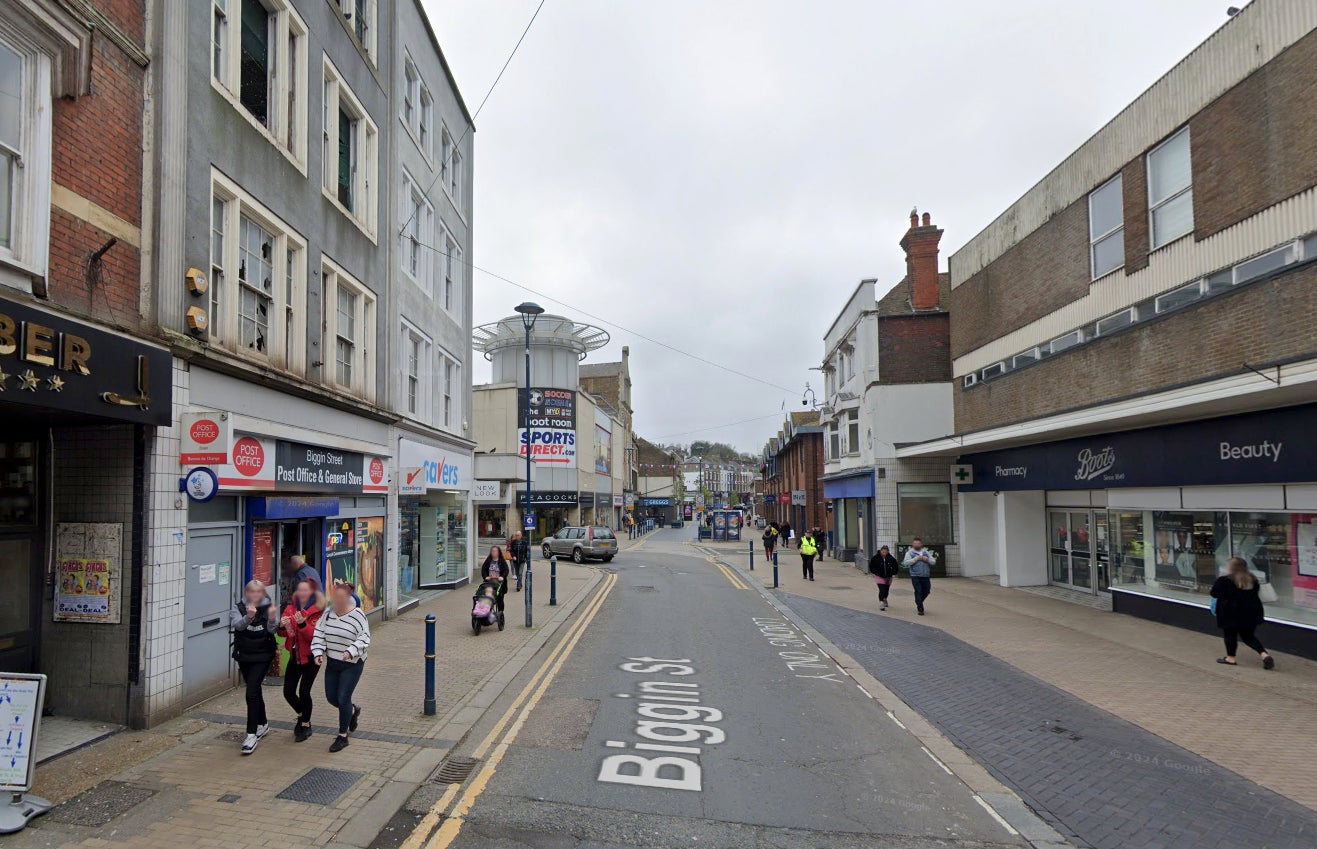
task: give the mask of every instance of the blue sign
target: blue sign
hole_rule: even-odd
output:
[[[531,512],[527,512],[524,517],[524,530],[536,530],[536,519],[535,514]]]
[[[196,467],[189,471],[183,481],[183,488],[191,500],[198,502],[206,502],[214,498],[218,490],[218,479],[216,474],[212,469],[205,467]]]
[[[667,497],[642,497],[642,506],[653,507],[666,507],[671,506],[671,498]]]
[[[246,501],[250,517],[256,519],[282,519],[324,517],[333,517],[338,515],[340,506],[339,499],[335,497],[324,497],[270,496],[268,497],[248,497]]]

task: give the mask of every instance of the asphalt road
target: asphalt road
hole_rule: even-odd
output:
[[[619,574],[616,586],[506,750],[486,786],[476,797],[452,846],[468,849],[605,849],[609,847],[891,847],[960,849],[1023,845],[977,804],[969,790],[935,761],[844,673],[755,593],[683,543],[689,534],[659,530],[636,551],[622,553],[608,566]]]

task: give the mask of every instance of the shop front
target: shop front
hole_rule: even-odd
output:
[[[872,469],[857,473],[834,474],[824,478],[824,498],[832,502],[833,544],[834,557],[840,561],[854,562],[861,551],[869,555],[876,550],[873,535],[872,509],[874,496],[874,473]]]
[[[574,524],[573,515],[578,513],[580,497],[578,492],[566,490],[532,490],[532,511],[535,518],[535,528],[526,533],[532,545],[537,544],[563,527]],[[524,513],[526,501],[525,491],[517,491],[517,507]]]
[[[657,527],[663,527],[672,522],[677,515],[674,509],[674,500],[668,496],[646,496],[641,498],[641,504],[644,518],[652,519]]]
[[[405,438],[400,440],[398,577],[399,609],[415,604],[421,591],[457,587],[471,579],[473,554],[472,547],[471,506],[472,462],[469,450],[442,447]]]
[[[135,640],[142,628],[144,585],[151,575],[143,570],[144,521],[151,498],[150,479],[140,471],[148,463],[146,445],[158,426],[169,426],[172,400],[171,357],[165,350],[72,319],[29,302],[0,297],[0,545],[0,574],[5,596],[0,608],[0,671],[47,674],[46,708],[61,715],[138,725],[145,711],[141,663]]]
[[[1021,551],[1022,559],[1043,567],[1035,583],[1050,583],[1089,593],[1111,593],[1114,610],[1206,631],[1214,630],[1208,591],[1231,557],[1242,557],[1260,583],[1271,642],[1279,649],[1317,657],[1317,450],[1309,436],[1317,414],[1317,404],[982,453],[962,460],[973,467],[974,483],[960,485],[963,515],[983,526],[973,514],[997,500],[999,513],[1014,503],[1033,505],[1042,534],[1040,559]],[[1005,526],[1020,518],[1003,514]]]
[[[472,486],[472,500],[476,515],[477,560],[482,560],[485,552],[495,545],[506,547],[514,531],[518,529],[515,521],[517,516],[510,514],[506,490],[501,481],[475,480]]]

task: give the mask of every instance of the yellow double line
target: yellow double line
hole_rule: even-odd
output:
[[[711,557],[707,560],[717,567],[736,589],[745,590],[749,590],[749,586],[731,569]]]
[[[463,792],[461,784],[451,784],[399,849],[446,849],[458,835],[467,816],[493,776],[497,767],[526,721],[599,611],[619,578],[616,573],[605,576],[602,589],[588,604],[582,617],[574,625],[491,730],[471,754],[478,761],[493,749],[487,761]],[[444,814],[455,797],[457,801],[445,819]]]

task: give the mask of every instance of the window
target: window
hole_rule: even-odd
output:
[[[440,181],[444,186],[454,204],[460,212],[463,208],[462,185],[462,157],[448,131],[445,127],[442,132],[440,171]]]
[[[837,359],[837,384],[839,388],[844,385],[847,379],[846,368],[847,362],[845,353],[839,353]]]
[[[846,438],[847,450],[849,454],[858,454],[860,450],[860,439],[859,412],[856,408],[847,412],[847,429]]]
[[[374,238],[377,203],[376,186],[373,177],[377,169],[377,128],[326,57],[324,64],[323,160],[325,193],[370,236]]]
[[[1147,159],[1151,236],[1151,247],[1155,249],[1191,232],[1193,228],[1192,179],[1189,129],[1186,127],[1149,153]]]
[[[324,300],[325,310],[325,344],[333,346],[332,360],[327,357],[326,367],[329,371],[329,383],[368,400],[373,400],[375,381],[375,296],[368,290],[331,261],[326,260],[322,270],[325,286]]]
[[[1137,319],[1137,309],[1133,307],[1107,317],[1096,322],[1095,331],[1096,336],[1108,335],[1132,325]]]
[[[373,58],[375,53],[375,45],[374,26],[376,14],[376,0],[338,0],[341,4],[341,11],[348,23],[351,30],[367,55]]]
[[[434,209],[424,195],[422,187],[408,174],[404,171],[401,190],[402,200],[401,216],[406,225],[402,228],[401,262],[402,270],[428,295],[432,293],[431,272],[435,241],[434,228]]]
[[[302,237],[228,179],[214,172],[212,179],[209,318],[208,335],[211,343],[297,374],[304,374],[306,357],[306,246]]]
[[[45,277],[49,244],[51,161],[51,58],[14,32],[12,37],[7,24],[14,22],[0,19],[0,261],[21,272],[12,276],[0,271],[0,280],[30,292],[32,277]]]
[[[456,317],[460,300],[460,277],[461,251],[450,234],[445,229],[444,236],[444,252],[441,258],[443,265],[443,308],[451,315]]]
[[[417,136],[422,152],[428,157],[432,156],[431,130],[433,109],[433,101],[428,89],[422,86],[420,94],[420,112],[417,129]]]
[[[431,132],[432,100],[430,93],[421,78],[417,67],[409,55],[404,60],[404,78],[402,112],[401,119],[412,135],[415,142],[427,157],[431,156],[430,141]]]
[[[304,170],[306,147],[305,91],[307,84],[305,39],[307,28],[292,7],[290,0],[212,0],[212,81],[266,136]]]
[[[1196,281],[1157,297],[1155,301],[1155,312],[1160,313],[1178,309],[1202,298],[1202,281]]]
[[[442,414],[442,423],[444,427],[449,428],[453,427],[453,399],[455,388],[454,382],[455,364],[450,360],[444,357],[443,368],[443,391]]]
[[[951,487],[949,483],[897,483],[898,509],[898,541],[908,545],[916,535],[929,545],[954,544],[951,503]]]
[[[1089,195],[1089,219],[1091,263],[1091,275],[1094,280],[1124,266],[1122,177],[1118,175]]]
[[[433,414],[430,401],[432,380],[431,374],[432,345],[429,338],[404,321],[401,335],[404,358],[403,367],[403,384],[401,388],[402,407],[408,414],[429,422]]]
[[[1056,354],[1062,351],[1080,344],[1085,340],[1083,329],[1080,329],[1064,335],[1051,341],[1048,346],[1049,353]]]
[[[837,459],[842,456],[839,425],[835,420],[829,424],[829,436],[828,459]]]

